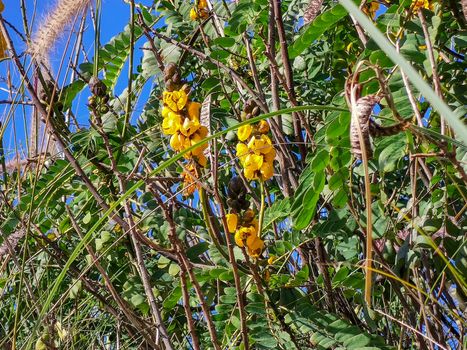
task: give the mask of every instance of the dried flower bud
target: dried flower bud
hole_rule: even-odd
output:
[[[100,80],[96,77],[94,76],[90,79],[89,83],[89,87],[92,94],[96,96],[102,97],[106,95],[107,93],[107,86]]]

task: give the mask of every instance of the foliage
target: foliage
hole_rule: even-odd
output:
[[[114,38],[96,48],[94,58],[80,53],[84,33],[93,32],[96,44],[100,42],[99,14],[108,9],[97,0],[91,17],[87,10],[74,21],[78,33],[69,37],[77,51],[70,58],[73,81],[61,85],[60,69],[28,54],[20,55],[18,41],[29,37],[29,30],[0,18],[13,77],[20,77],[16,93],[0,126],[0,347],[7,349],[82,349],[99,347],[113,349],[462,349],[465,345],[467,276],[466,217],[467,151],[465,141],[466,21],[457,2],[376,2],[364,4],[362,13],[346,2],[322,1],[320,14],[305,26],[302,19],[310,4],[305,0],[174,1],[147,3],[127,1],[131,19]],[[29,153],[24,160],[8,157],[2,145],[11,144],[4,131],[15,123],[11,115],[35,116],[43,126],[43,136],[34,127],[26,138]],[[22,7],[26,25],[33,11]],[[372,21],[358,24],[354,21],[364,15]],[[386,37],[384,44],[374,33],[376,29]]]

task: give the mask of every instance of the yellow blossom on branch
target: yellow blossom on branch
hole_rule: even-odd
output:
[[[167,116],[163,119],[162,126],[163,133],[166,135],[172,135],[179,131],[181,127],[181,116],[171,111],[170,111]]]
[[[188,96],[184,90],[180,90],[171,92],[167,91],[163,91],[163,101],[166,106],[174,112],[178,112],[182,110],[185,106],[188,100]]]
[[[188,137],[194,134],[200,127],[200,123],[198,119],[196,118],[195,117],[192,121],[188,118],[186,118],[180,128],[181,133]]]
[[[199,0],[196,5],[196,6],[191,9],[190,12],[190,19],[194,21],[200,19],[205,19],[209,17],[209,10],[208,5],[206,0]]]
[[[429,3],[431,2],[427,0],[413,0],[412,3],[412,10],[415,14],[416,13],[421,9],[424,8],[432,11],[433,9],[433,3]]]
[[[191,120],[195,119],[199,119],[201,104],[197,102],[189,102],[187,106],[187,110],[188,116]]]
[[[261,254],[264,248],[264,242],[261,238],[257,237],[256,237],[252,243],[247,246],[247,252],[250,256],[254,258],[258,258]]]
[[[247,140],[250,136],[253,130],[253,128],[250,124],[246,124],[248,125],[241,126],[238,130],[237,134],[240,141],[244,141]]]
[[[237,214],[231,213],[230,214],[226,214],[226,220],[229,232],[229,233],[233,233],[236,231],[238,223],[238,218]]]

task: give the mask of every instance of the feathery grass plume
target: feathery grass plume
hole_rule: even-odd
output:
[[[29,52],[37,61],[47,61],[47,55],[57,41],[63,33],[69,24],[73,23],[73,19],[90,6],[92,0],[58,0],[58,1],[54,9],[48,13],[46,17],[39,27],[34,35],[29,47]]]
[[[8,57],[7,50],[7,44],[2,32],[0,32],[0,60],[1,60]],[[3,0],[0,0],[0,13],[3,12],[3,11],[5,7],[2,1]]]

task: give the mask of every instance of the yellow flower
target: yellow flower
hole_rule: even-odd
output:
[[[198,16],[197,12],[195,8],[192,8],[190,11],[190,19],[194,21],[198,19]]]
[[[181,116],[178,114],[171,112],[169,112],[167,117],[163,119],[162,126],[163,133],[167,135],[172,135],[179,131],[181,126]]]
[[[270,163],[272,164],[275,158],[276,154],[276,152],[274,148],[272,148],[268,153],[263,156],[264,158],[264,162]]]
[[[163,118],[167,118],[168,116],[171,111],[168,107],[164,106],[162,109],[162,110],[161,114]]]
[[[198,119],[190,120],[189,118],[185,118],[184,122],[183,123],[180,128],[181,133],[188,137],[195,133],[200,127],[200,124]]]
[[[165,91],[163,93],[163,101],[172,111],[177,112],[181,111],[185,106],[188,100],[188,96],[184,90],[178,90],[180,91],[175,91],[171,92]]]
[[[275,262],[276,258],[274,255],[271,255],[268,259],[267,261],[269,265],[271,265]]]
[[[236,149],[236,154],[240,161],[243,166],[243,164],[246,158],[249,153],[249,150],[246,144],[240,142],[240,143],[237,144]]]
[[[208,5],[206,0],[199,0],[197,6],[199,18],[200,16],[202,19],[206,19],[208,17],[209,13]]]
[[[418,12],[419,9],[423,8],[431,10],[433,10],[433,4],[432,4],[427,0],[413,0],[411,5],[414,13]]]
[[[266,134],[268,133],[270,129],[269,124],[267,121],[263,120],[258,123],[258,127],[257,128],[259,133]]]
[[[193,134],[190,139],[190,145],[193,146],[201,142],[205,137],[205,135],[203,138],[204,133],[200,132],[196,132],[198,133]],[[204,150],[208,147],[208,143],[203,143],[205,144],[200,145],[191,151],[192,154],[196,156],[198,156],[202,154]],[[200,129],[202,128],[201,126]]]
[[[201,104],[197,102],[189,102],[187,109],[188,115],[191,120],[199,119],[200,114]]]
[[[197,156],[196,155],[196,160],[198,164],[202,167],[206,167],[207,163],[207,158],[203,155],[205,154],[201,154]]]
[[[248,148],[256,154],[258,155],[262,154],[266,154],[270,152],[273,149],[271,140],[270,139],[267,135],[261,135],[260,139],[255,137],[250,140],[248,144]]]
[[[247,228],[243,227],[240,228],[240,229],[236,231],[235,236],[235,241],[238,247],[244,247],[244,242],[247,238],[250,233],[250,232]]]
[[[264,248],[264,242],[261,238],[257,237],[254,237],[256,238],[247,246],[247,252],[250,256],[254,258],[258,258],[261,254]]]
[[[257,219],[255,218],[251,220],[249,224],[250,226],[254,228],[257,233],[259,229],[259,223]]]
[[[201,125],[197,132],[197,133],[202,139],[206,138],[209,132],[207,128],[208,127]]]
[[[182,133],[176,133],[171,137],[170,142],[170,146],[176,151],[181,151],[189,147],[190,147],[190,139],[185,137]]]
[[[260,169],[263,164],[263,156],[254,154],[248,154],[246,158],[244,164],[244,168],[249,170],[252,171],[256,171]]]
[[[240,141],[244,141],[247,140],[250,136],[253,130],[253,128],[250,124],[246,124],[248,125],[241,126],[238,130],[237,134]]]
[[[252,170],[252,169],[245,168],[243,172],[246,179],[250,181],[257,179],[257,174],[256,170]]]
[[[241,227],[236,231],[235,236],[235,240],[236,244],[240,247],[244,247],[246,243],[247,246],[252,244],[256,237],[256,230],[251,226],[249,227]]]
[[[263,164],[260,169],[260,176],[262,181],[266,181],[273,177],[274,169],[273,164],[269,162],[263,162]]]
[[[237,214],[233,213],[229,213],[231,214],[226,214],[226,220],[228,228],[229,233],[233,233],[236,231],[238,222],[238,218]]]

